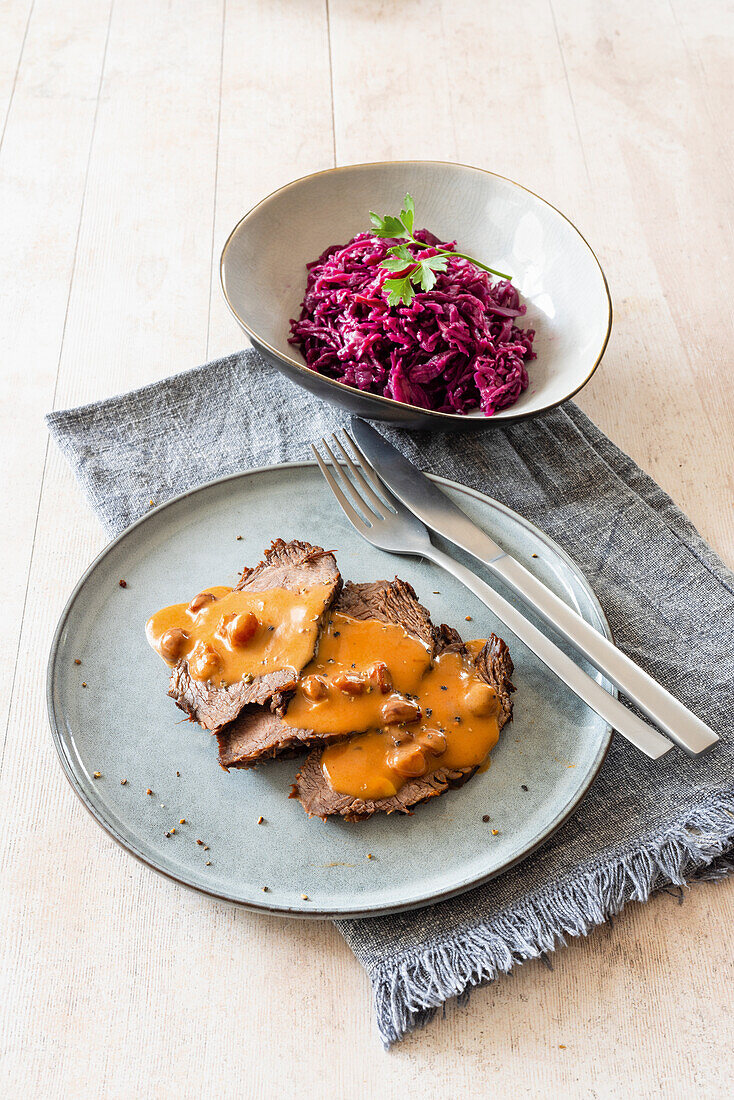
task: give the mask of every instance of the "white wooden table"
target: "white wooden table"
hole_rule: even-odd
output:
[[[456,160],[487,167],[522,182],[565,211],[592,242],[609,277],[615,303],[615,330],[603,364],[578,401],[583,409],[667,489],[725,560],[734,561],[732,326],[731,152],[733,12],[723,0],[493,0],[318,0],[4,0],[0,5],[0,270],[2,523],[0,669],[3,741],[2,772],[2,1094],[12,1098],[99,1097],[592,1097],[725,1096],[732,1040],[730,1001],[734,883],[697,886],[681,906],[663,895],[555,955],[553,972],[529,963],[385,1054],[372,1026],[367,979],[331,925],[264,919],[213,904],[158,877],[129,858],[89,818],[61,775],[48,732],[44,696],[45,663],[53,627],[73,584],[105,540],[41,422],[43,412],[122,391],[238,348],[242,340],[221,299],[216,271],[220,248],[232,224],[257,199],[293,177],[340,163],[410,157]]]

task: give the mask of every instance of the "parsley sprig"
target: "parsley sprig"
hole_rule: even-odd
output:
[[[435,247],[417,239],[414,235],[415,205],[411,195],[407,192],[399,218],[389,215],[382,217],[371,211],[372,233],[377,237],[398,239],[407,243],[392,246],[379,265],[396,276],[385,281],[384,289],[388,294],[388,305],[395,306],[402,303],[409,306],[415,296],[414,285],[427,292],[435,286],[437,273],[446,271],[448,260],[452,257],[463,258],[485,271],[502,279],[510,280],[510,276],[489,267],[467,254]],[[433,249],[434,255],[422,257],[411,252],[409,244],[422,250]]]

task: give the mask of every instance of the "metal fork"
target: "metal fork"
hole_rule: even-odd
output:
[[[468,569],[432,544],[428,528],[390,493],[347,431],[343,429],[343,434],[353,451],[351,456],[335,433],[331,437],[352,477],[339,462],[325,438],[320,441],[332,465],[327,465],[316,447],[311,445],[319,468],[342,509],[358,533],[377,548],[395,554],[422,557],[441,567],[457,579],[476,596],[589,707],[648,757],[658,759],[673,747],[672,743],[657,730],[640,719],[582,669],[511,604]]]

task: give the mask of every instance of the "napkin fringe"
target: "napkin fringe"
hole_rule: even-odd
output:
[[[379,1032],[386,1049],[412,1028],[424,1026],[452,996],[461,1004],[467,1002],[472,989],[488,983],[517,964],[541,956],[565,944],[565,937],[585,935],[620,912],[628,901],[645,902],[653,892],[671,885],[683,887],[695,879],[719,879],[734,871],[732,861],[722,860],[708,867],[734,843],[734,793],[723,792],[706,803],[695,807],[663,833],[656,833],[609,860],[604,868],[578,875],[533,896],[521,906],[470,929],[457,932],[452,942],[407,953],[397,965],[395,959],[383,961],[371,974],[374,1004]]]

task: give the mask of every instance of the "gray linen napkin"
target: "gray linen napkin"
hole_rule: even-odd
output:
[[[387,1045],[426,1020],[453,995],[460,997],[522,961],[554,949],[566,935],[582,935],[620,910],[629,899],[645,900],[654,888],[683,883],[707,867],[712,875],[732,868],[722,856],[734,843],[734,578],[667,495],[571,403],[542,416],[473,437],[385,431],[420,467],[476,487],[515,509],[556,539],[585,571],[606,612],[619,645],[710,724],[723,740],[707,757],[692,762],[677,750],[653,764],[617,736],[594,787],[581,807],[543,849],[506,874],[472,892],[430,908],[382,918],[338,922],[338,927],[371,978],[379,1032]],[[343,423],[344,416],[266,368],[255,352],[243,352],[125,395],[81,408],[49,414],[48,425],[109,534],[116,535],[146,511],[151,497],[160,502],[191,487],[240,469],[310,456],[308,443]]]

